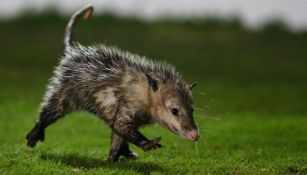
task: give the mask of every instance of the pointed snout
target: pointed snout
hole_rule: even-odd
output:
[[[196,141],[198,141],[200,138],[200,136],[197,130],[194,130],[190,132],[190,136],[191,140]]]

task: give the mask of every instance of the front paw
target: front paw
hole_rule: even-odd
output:
[[[154,149],[156,149],[162,147],[161,143],[160,145],[159,143],[161,139],[161,137],[158,137],[152,140],[144,141],[141,143],[141,147],[144,151],[148,151]]]

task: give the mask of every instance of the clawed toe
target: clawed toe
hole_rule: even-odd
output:
[[[130,160],[136,160],[138,158],[138,154],[133,152],[130,153],[126,155],[124,155],[124,157]]]
[[[31,132],[27,134],[26,138],[27,140],[27,146],[32,148],[35,147],[36,143],[40,140],[40,141],[44,141],[44,130],[38,129],[36,126]]]

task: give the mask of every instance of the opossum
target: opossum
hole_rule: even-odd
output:
[[[47,127],[70,112],[74,111],[85,110],[97,116],[108,124],[112,130],[112,139],[111,148],[107,161],[110,162],[118,161],[121,156],[131,159],[135,159],[137,155],[129,149],[128,143],[131,143],[146,151],[158,148],[162,146],[160,143],[161,137],[150,140],[137,130],[141,127],[150,124],[158,123],[159,124],[185,139],[196,141],[200,138],[199,132],[193,117],[193,99],[191,90],[195,84],[189,85],[184,81],[174,67],[164,62],[155,62],[141,56],[120,50],[115,47],[106,47],[105,45],[83,46],[75,41],[72,45],[72,33],[76,20],[82,16],[86,19],[90,18],[93,12],[93,7],[88,5],[73,14],[66,28],[64,40],[64,52],[50,82],[43,100],[42,107],[39,118],[34,127],[26,136],[28,147],[34,147],[38,141],[44,141],[45,136],[44,131]]]

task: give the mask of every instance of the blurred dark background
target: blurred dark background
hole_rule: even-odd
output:
[[[225,19],[210,17],[183,20],[163,19],[147,22],[130,17],[118,17],[108,14],[95,15],[88,21],[80,21],[76,27],[74,40],[86,45],[100,43],[121,48],[157,60],[164,60],[175,65],[189,83],[198,82],[199,86],[195,90],[196,105],[203,109],[208,113],[247,112],[286,113],[307,114],[307,94],[306,90],[307,82],[307,54],[306,50],[307,40],[307,31],[303,30],[294,32],[288,29],[282,21],[272,21],[255,30],[247,29],[238,18]],[[62,52],[62,43],[64,30],[68,17],[59,16],[55,10],[50,10],[41,14],[35,14],[27,12],[15,18],[0,21],[0,45],[1,49],[0,64],[1,89],[0,94],[2,104],[28,98],[35,101],[40,100],[48,79],[52,74],[52,70],[57,64]]]

